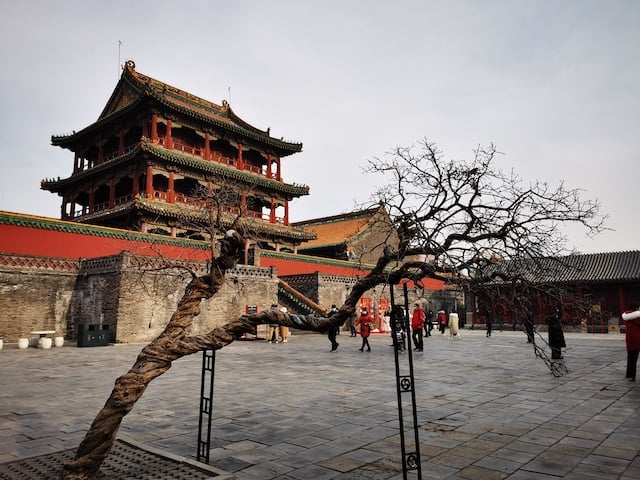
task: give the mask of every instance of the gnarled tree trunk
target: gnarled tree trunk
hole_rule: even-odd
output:
[[[192,324],[193,318],[200,314],[200,302],[213,296],[224,283],[226,271],[235,265],[239,254],[242,250],[243,239],[235,233],[221,240],[221,256],[214,260],[210,275],[199,277],[194,276],[185,289],[184,294],[164,331],[141,351],[135,363],[129,371],[117,379],[111,394],[102,409],[98,414],[76,452],[74,460],[66,463],[61,475],[62,479],[87,480],[95,478],[102,463],[110,451],[121,422],[141,397],[151,381],[168,370],[174,360],[194,352],[182,341]]]

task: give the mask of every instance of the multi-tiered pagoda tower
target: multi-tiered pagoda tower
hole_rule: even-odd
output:
[[[309,193],[309,187],[285,182],[282,174],[281,159],[302,150],[302,145],[271,137],[269,129],[265,131],[256,128],[239,118],[225,101],[217,105],[137,72],[133,61],[127,61],[120,79],[106,106],[96,122],[72,134],[52,137],[52,143],[75,153],[72,175],[66,178],[42,180],[41,188],[62,196],[61,219],[138,231],[208,240],[210,232],[206,226],[212,217],[221,219],[222,227],[241,224],[253,241],[260,241],[268,248],[296,251],[297,245],[316,236],[289,225],[289,201]]]

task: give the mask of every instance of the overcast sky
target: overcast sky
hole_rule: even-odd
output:
[[[313,0],[228,1],[58,1],[0,0],[0,60],[0,173],[0,209],[59,218],[61,198],[39,189],[40,179],[70,176],[74,154],[49,144],[51,136],[82,129],[97,119],[119,79],[122,63],[132,58],[138,71],[216,103],[228,100],[237,115],[260,129],[271,128],[272,136],[303,143],[303,152],[283,159],[283,175],[286,181],[310,185],[312,194],[290,204],[290,220],[296,221],[352,211],[355,201],[366,201],[374,180],[361,175],[366,161],[397,146],[408,146],[425,137],[436,143],[449,159],[469,159],[476,145],[494,143],[502,153],[496,166],[518,172],[526,179],[537,179],[584,189],[586,197],[599,199],[613,229],[590,241],[581,230],[569,230],[570,244],[583,253],[640,249],[640,1],[536,0],[383,1]]]

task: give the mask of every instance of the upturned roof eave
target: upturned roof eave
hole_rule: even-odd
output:
[[[302,150],[302,143],[288,142],[271,137],[258,132],[257,129],[251,129],[236,124],[232,121],[226,121],[212,114],[206,115],[200,112],[186,108],[185,106],[172,102],[169,97],[154,90],[150,92],[145,92],[157,102],[164,106],[173,110],[174,112],[189,116],[192,118],[208,124],[212,126],[232,132],[242,137],[245,137],[276,150],[281,157],[301,152]]]
[[[134,201],[133,207],[138,211],[166,217],[185,222],[201,223],[208,220],[208,213],[201,209],[184,207],[152,201],[140,197]],[[307,241],[315,238],[313,234],[305,231],[288,226],[277,224],[273,224],[242,217],[241,220],[247,227],[258,234],[281,238],[285,238],[297,241]],[[225,227],[230,227],[236,219],[234,215],[223,214],[222,221]]]
[[[59,191],[65,186],[87,177],[109,169],[134,157],[142,150],[152,154],[166,161],[201,170],[242,181],[248,184],[257,184],[263,188],[275,190],[283,194],[296,197],[309,195],[309,187],[285,183],[243,171],[224,165],[195,158],[183,153],[171,151],[155,145],[150,141],[143,139],[140,143],[126,153],[64,179],[41,181],[41,189],[53,192]]]
[[[214,108],[206,106],[214,104],[164,83],[147,76],[153,83],[144,83],[136,76],[138,75],[130,66],[126,66],[122,75],[97,121],[76,132],[69,135],[52,135],[51,140],[52,145],[67,148],[72,148],[74,143],[110,122],[116,120],[149,99],[177,113],[188,116],[213,127],[229,131],[248,138],[272,149],[281,156],[286,156],[302,151],[302,143],[289,142],[270,137],[268,133],[254,127],[239,117],[231,108],[227,107],[229,117],[226,121],[213,111],[206,115],[171,101],[171,97],[166,91],[182,92],[182,99],[185,103],[194,102],[190,97],[198,100],[198,105],[205,110],[210,110]],[[123,107],[110,113],[106,113],[113,102],[118,92],[126,84],[136,95],[135,100]],[[163,85],[163,89],[153,84]]]

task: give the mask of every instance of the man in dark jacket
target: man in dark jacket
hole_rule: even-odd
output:
[[[336,341],[336,337],[339,332],[339,325],[330,328],[328,332],[328,337],[331,343],[331,352],[335,352],[340,344]],[[329,318],[336,314],[338,310],[335,304],[333,304],[330,311],[328,315]]]
[[[555,314],[547,319],[548,329],[548,340],[552,355],[552,359],[563,359],[561,348],[566,348],[566,345],[562,327],[562,315],[560,309],[556,309]]]

